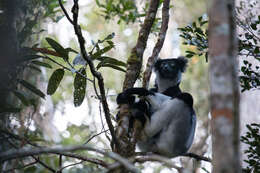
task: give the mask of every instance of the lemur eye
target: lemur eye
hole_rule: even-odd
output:
[[[176,65],[174,63],[170,63],[170,66],[173,67]]]
[[[164,62],[162,63],[161,64],[161,68],[167,66],[165,65],[169,65],[168,64]]]

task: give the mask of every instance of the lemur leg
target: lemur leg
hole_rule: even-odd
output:
[[[169,99],[165,101],[164,101],[156,111],[152,114],[151,119],[150,121],[146,123],[145,128],[145,133],[150,137],[152,137],[159,133],[162,130],[169,127],[169,124],[171,124],[171,126],[174,126],[176,122],[177,124],[179,118],[183,118],[182,115],[189,115],[189,109],[187,109],[187,105],[182,101],[177,99]],[[173,120],[174,118],[174,122]]]

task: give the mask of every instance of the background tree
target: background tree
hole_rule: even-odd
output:
[[[236,31],[234,14],[234,1],[221,1],[215,0],[212,4],[210,11],[209,24],[209,42],[210,70],[210,86],[211,90],[210,99],[211,103],[212,127],[213,163],[213,172],[217,173],[220,172],[241,172],[240,161],[239,138],[239,95],[237,71],[237,63],[236,56],[237,52],[236,45]]]
[[[27,50],[34,59],[26,61],[31,66],[47,74],[48,81],[47,94],[52,95],[56,117],[52,111],[42,111],[44,100],[39,101],[41,106],[36,106],[37,114],[31,113],[28,120],[32,117],[42,120],[56,121],[57,112],[66,112],[68,107],[72,107],[64,100],[72,100],[77,109],[73,108],[74,112],[70,111],[71,117],[78,117],[82,112],[76,111],[84,108],[84,114],[88,114],[87,121],[79,124],[68,125],[67,130],[62,132],[61,137],[55,136],[53,127],[47,128],[50,123],[39,125],[43,131],[33,130],[34,125],[26,124],[26,130],[10,128],[1,129],[1,138],[11,140],[12,148],[22,148],[18,150],[12,150],[0,153],[0,159],[5,165],[9,164],[8,159],[20,163],[18,167],[9,165],[9,170],[23,170],[27,172],[39,172],[48,170],[52,172],[58,171],[63,172],[87,172],[101,172],[105,169],[112,171],[138,171],[133,163],[149,162],[144,164],[134,164],[139,167],[151,167],[159,171],[164,169],[163,163],[178,172],[182,172],[184,168],[191,167],[190,159],[182,159],[178,168],[171,160],[155,155],[135,155],[134,149],[135,143],[126,134],[128,126],[127,104],[120,108],[124,110],[120,121],[115,121],[117,111],[114,102],[115,92],[122,92],[119,83],[124,83],[123,88],[131,87],[134,83],[148,87],[151,63],[157,58],[165,38],[165,45],[168,51],[162,51],[161,55],[171,56],[169,45],[172,41],[173,26],[170,22],[169,32],[165,35],[167,30],[169,1],[154,1],[141,3],[137,1],[102,1],[97,0],[96,4],[80,1],[67,2],[63,8],[64,2],[56,1],[46,6],[56,12],[56,17],[51,15],[47,16],[58,20],[62,14],[59,10],[65,12],[65,16],[61,22],[68,21],[69,25],[62,22],[62,28],[58,28],[58,35],[62,35],[62,39],[58,42],[55,35],[44,36],[40,45],[31,46]],[[206,25],[208,20],[200,16],[198,23],[182,28],[182,35],[186,40],[188,44],[192,44],[187,52],[187,57],[193,56],[190,62],[190,66],[184,76],[182,88],[192,93],[195,99],[195,108],[200,119],[199,124],[198,135],[191,151],[203,155],[209,152],[208,145],[209,136],[207,115],[208,111],[206,70],[204,61],[199,61],[198,55],[206,55],[208,49]],[[17,80],[35,95],[45,96],[48,101],[50,97],[44,94],[33,84],[27,80]],[[136,78],[142,74],[141,65],[146,63],[146,57],[150,57],[143,78],[143,85]],[[69,29],[69,44],[64,43],[64,34],[61,29],[66,27]],[[42,134],[59,143],[63,147],[53,147],[53,142],[42,139]],[[191,170],[195,171],[201,168],[205,171],[211,167],[203,168],[205,165],[203,161],[201,165],[196,163]],[[18,103],[26,104],[30,99],[23,95],[19,95]],[[109,75],[126,76],[125,82],[121,79],[110,78]],[[175,13],[172,18],[182,19],[178,15],[178,9],[174,5]],[[65,124],[65,117],[60,116],[59,125]],[[94,123],[100,113],[100,127]],[[126,56],[125,51],[129,60],[125,63],[121,55]],[[55,30],[55,24],[49,24],[48,28]],[[83,14],[83,8],[93,12]],[[140,34],[126,36],[133,31]],[[186,8],[183,4],[189,1],[182,1],[181,9]],[[147,161],[160,161],[157,165]],[[104,22],[100,22],[100,15],[105,18]],[[152,46],[150,40],[155,40],[156,45]],[[21,125],[23,120],[21,117],[17,124]],[[112,149],[121,155],[110,153]],[[112,136],[114,127],[116,127],[116,134]],[[70,34],[73,29],[77,35]],[[31,150],[26,150],[25,146],[29,146]],[[139,32],[139,24],[143,24]],[[193,81],[189,79],[199,79],[199,81]],[[193,48],[201,48],[197,51]],[[158,15],[153,14],[156,10]],[[6,166],[3,170],[8,171]],[[176,6],[181,5],[175,2]],[[34,154],[34,157],[27,157]],[[32,123],[36,122],[35,118]]]

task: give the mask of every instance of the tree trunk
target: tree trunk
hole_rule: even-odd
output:
[[[213,157],[213,173],[237,173],[241,172],[239,142],[239,94],[237,70],[237,62],[236,58],[237,50],[236,31],[234,15],[234,1],[230,0],[229,1],[223,0],[213,0],[210,10],[209,31],[210,31],[209,36],[210,72],[210,87],[211,91],[210,96],[212,121],[211,119],[212,131]]]

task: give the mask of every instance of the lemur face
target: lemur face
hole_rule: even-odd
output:
[[[187,60],[185,57],[179,57],[176,59],[160,59],[154,64],[154,68],[156,72],[159,72],[159,75],[164,78],[170,79],[177,78],[180,74],[180,73],[184,72],[188,61]]]

